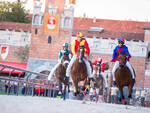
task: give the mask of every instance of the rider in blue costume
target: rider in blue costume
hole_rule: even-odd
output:
[[[111,62],[115,62],[115,64],[112,70],[113,80],[114,85],[116,85],[115,74],[116,69],[120,66],[119,65],[118,57],[120,53],[125,53],[128,59],[127,60],[126,65],[129,69],[131,71],[132,77],[133,82],[135,83],[135,76],[132,66],[128,63],[130,62],[128,62],[131,57],[130,52],[129,54],[128,48],[125,44],[124,46],[125,40],[123,38],[119,38],[118,40],[118,44],[115,48],[113,52],[113,54]]]

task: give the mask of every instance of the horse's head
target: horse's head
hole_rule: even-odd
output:
[[[77,52],[77,59],[79,59],[79,62],[82,62],[84,57],[85,50],[85,46],[79,46]]]
[[[69,64],[69,60],[70,62],[69,56],[66,54],[64,54],[62,58],[61,63],[66,69]]]
[[[119,62],[119,68],[121,69],[125,67],[126,66],[127,58],[125,54],[120,54],[118,58]]]

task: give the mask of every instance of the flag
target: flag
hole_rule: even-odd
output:
[[[1,57],[4,61],[5,60],[8,54],[8,50],[9,50],[8,46],[1,46]]]
[[[37,1],[41,1],[39,0],[33,0],[34,2]]]

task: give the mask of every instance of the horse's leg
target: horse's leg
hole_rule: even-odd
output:
[[[122,99],[124,99],[123,91],[123,87],[121,86],[120,85],[119,90],[121,94]]]
[[[132,91],[133,85],[131,83],[128,87],[129,93],[128,98],[132,98]]]
[[[74,83],[74,88],[75,86],[74,93],[76,97],[78,93],[78,82],[76,80]]]
[[[63,84],[59,83],[59,92],[60,90],[62,94],[62,85]]]
[[[126,102],[124,98],[123,91],[123,87],[121,86],[120,85],[119,89],[121,93],[122,99],[123,104],[126,104]]]
[[[88,77],[88,81],[86,78],[84,81],[84,90],[86,85],[86,90],[88,90],[89,92],[90,86],[90,82]]]
[[[66,85],[64,86],[63,95],[63,100],[67,99],[66,98]]]

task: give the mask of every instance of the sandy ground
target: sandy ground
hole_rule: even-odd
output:
[[[150,113],[150,108],[139,107],[139,106],[137,107],[125,105],[120,105],[104,103],[100,103],[86,102],[86,104],[83,104],[82,101],[74,100],[68,100],[64,101],[60,99],[56,99],[44,97],[34,97],[26,96],[28,97],[22,96],[12,96],[0,95],[0,113]]]

